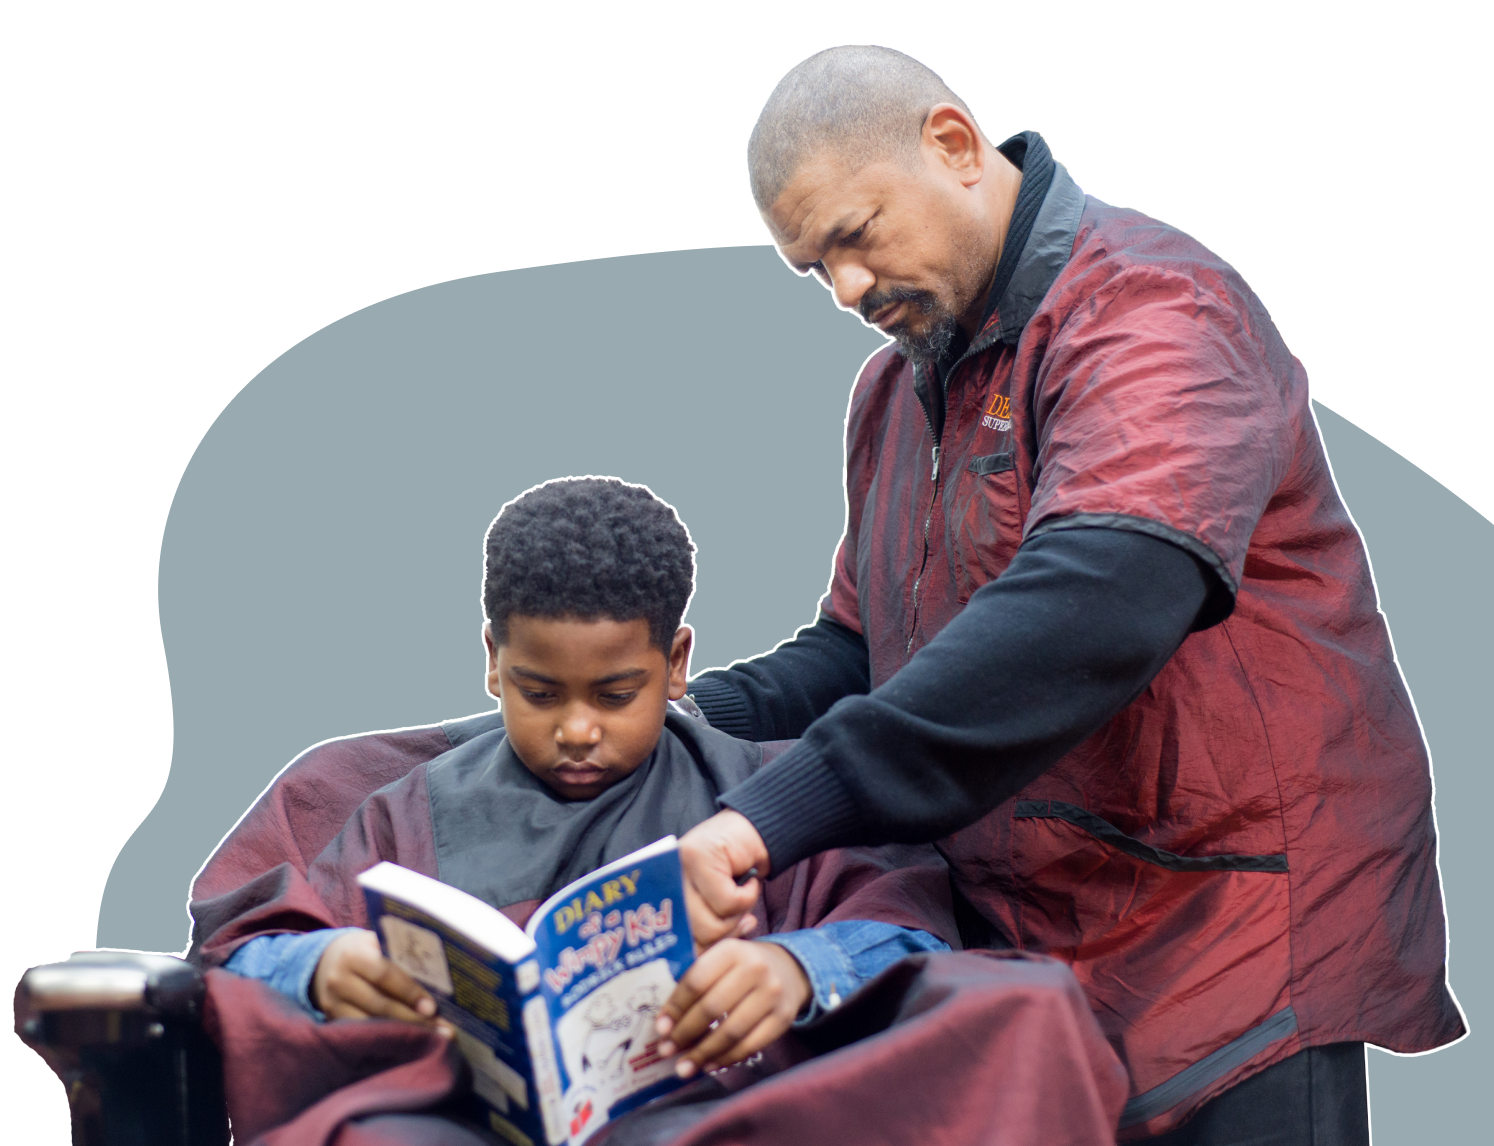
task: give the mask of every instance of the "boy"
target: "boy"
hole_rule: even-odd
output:
[[[422,987],[382,957],[367,921],[355,875],[385,858],[474,893],[521,922],[558,887],[667,833],[681,834],[716,811],[716,798],[763,763],[764,746],[734,739],[669,708],[684,697],[693,632],[680,623],[693,590],[694,548],[673,510],[645,488],[603,477],[546,482],[504,506],[487,535],[483,599],[488,691],[501,702],[502,724],[427,762],[370,796],[305,873],[313,897],[281,895],[314,930],[286,934],[286,914],[252,902],[261,933],[234,949],[226,969],[266,981],[326,1018],[390,1017],[430,1025],[436,1006]],[[943,950],[956,936],[947,911],[924,895],[932,853],[908,853],[923,873],[905,881],[885,856],[830,860],[834,896],[804,894],[822,868],[788,871],[765,887],[765,921],[781,932],[761,941],[725,939],[700,956],[664,1010],[679,1020],[681,1076],[742,1060],[773,1041],[795,1022],[834,1007],[860,984],[909,952]],[[220,918],[204,931],[221,932],[234,921]]]

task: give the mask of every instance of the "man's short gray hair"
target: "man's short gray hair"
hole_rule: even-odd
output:
[[[953,103],[969,114],[969,109],[936,73],[907,55],[888,48],[870,45],[833,47],[804,60],[783,77],[765,104],[748,143],[748,159],[752,191],[760,211],[775,203],[809,153],[831,148],[856,169],[876,159],[899,158],[909,162],[916,152],[928,111],[938,103]]]

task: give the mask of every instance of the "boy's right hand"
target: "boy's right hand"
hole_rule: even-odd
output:
[[[330,1019],[386,1017],[432,1026],[436,1024],[436,1004],[425,988],[383,956],[376,934],[367,929],[337,937],[324,951],[314,972],[310,993],[312,1003]]]

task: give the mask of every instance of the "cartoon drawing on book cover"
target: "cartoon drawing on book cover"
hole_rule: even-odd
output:
[[[565,1070],[571,1082],[564,1099],[569,1132],[575,1141],[583,1139],[607,1121],[607,1110],[619,1099],[673,1077],[673,1062],[658,1053],[659,1036],[654,1033],[653,1021],[674,984],[667,961],[660,958],[619,974],[594,990],[583,1005],[570,1010],[555,1026]]]

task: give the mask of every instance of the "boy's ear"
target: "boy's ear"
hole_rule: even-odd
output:
[[[487,671],[491,674],[498,671],[498,641],[493,640],[493,622],[486,620],[483,624],[483,646],[487,651]]]
[[[673,639],[669,655],[668,697],[672,700],[680,700],[685,696],[688,688],[689,661],[693,643],[693,629],[683,624],[677,631]]]

